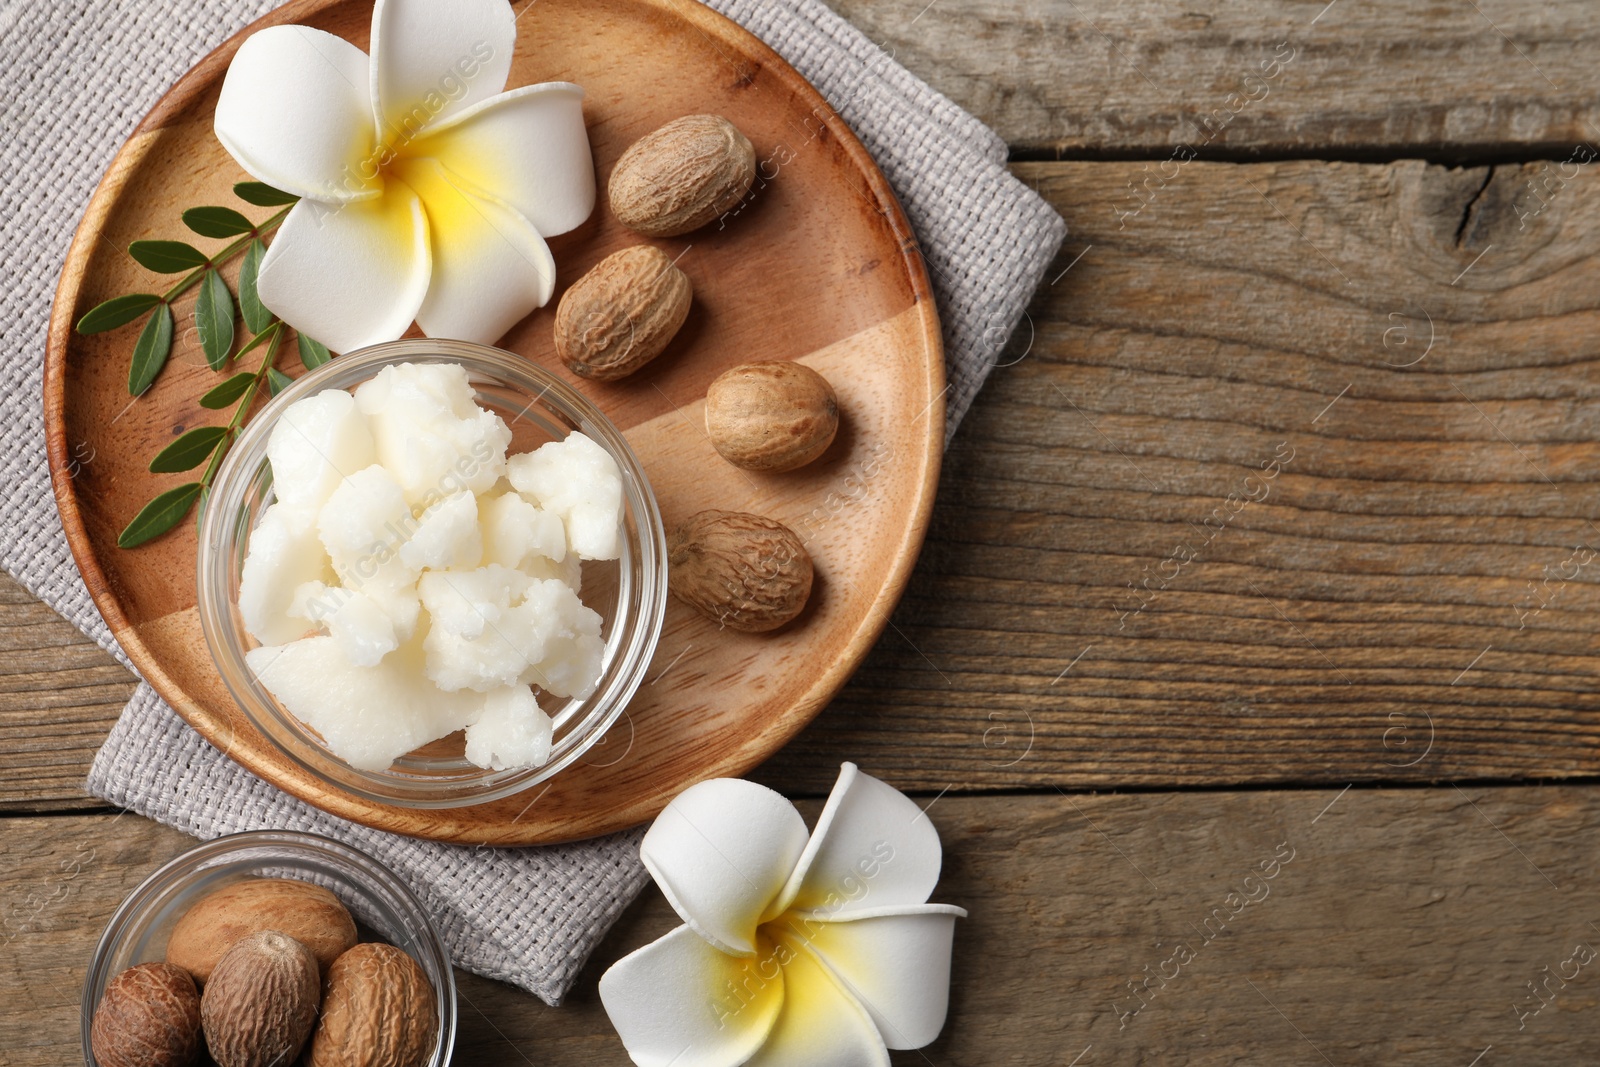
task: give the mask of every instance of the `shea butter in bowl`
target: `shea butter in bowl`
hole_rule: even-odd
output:
[[[543,782],[580,759],[611,728],[642,681],[662,628],[667,580],[663,523],[644,472],[622,435],[597,408],[557,377],[508,352],[464,342],[410,338],[349,353],[297,379],[253,419],[223,463],[201,519],[198,579],[201,626],[222,680],[251,723],[291,759],[328,785],[371,802],[414,808],[461,807],[503,798]]]

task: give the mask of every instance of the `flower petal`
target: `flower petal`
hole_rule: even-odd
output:
[[[864,1007],[820,960],[799,941],[783,935],[777,942],[783,977],[783,1007],[765,1043],[747,1062],[746,1067],[888,1067],[890,1061],[883,1041]]]
[[[843,920],[810,919],[796,915],[790,919],[791,928],[860,1001],[890,1049],[917,1049],[933,1041],[942,1029],[948,1010],[952,940],[955,919],[967,915],[963,908],[931,904],[872,910]]]
[[[766,1040],[784,1002],[782,973],[771,955],[759,959],[728,956],[703,940],[691,927],[682,926],[613,964],[601,977],[598,990],[604,1007],[633,1061],[641,1067],[685,1067],[734,1067],[745,1062]]]
[[[430,271],[428,229],[419,199],[403,184],[388,182],[379,198],[332,207],[304,200],[294,206],[269,248],[259,272],[258,291],[262,303],[295,329],[341,353],[401,336],[416,316],[428,289]]]
[[[572,230],[591,215],[596,199],[596,185],[590,144],[582,113],[583,89],[570,83],[558,82],[523,87],[486,100],[430,130],[410,149],[414,154],[432,156],[472,189],[503,201],[528,219],[543,236],[550,237]]]
[[[756,953],[756,926],[768,907],[781,890],[807,842],[804,821],[786,798],[763,786],[738,779],[713,779],[694,785],[674,799],[654,822],[641,843],[641,858],[675,910],[705,939],[725,952],[748,957]]]
[[[555,264],[544,240],[526,219],[500,201],[473,193],[452,179],[436,160],[412,159],[394,163],[391,171],[414,190],[423,202],[431,238],[432,274],[427,295],[415,319],[429,337],[446,337],[488,344],[497,340],[519,320],[549,300],[555,285]]]
[[[507,0],[376,0],[371,27],[371,99],[379,137],[390,146],[404,145],[427,126],[501,92],[508,78],[516,36],[515,19]]]
[[[378,195],[363,167],[376,173],[370,162],[374,149],[369,63],[365,53],[340,37],[307,26],[288,25],[266,28],[245,39],[226,72],[215,112],[214,129],[219,140],[245,170],[259,180],[296,195],[337,203]]]
[[[791,907],[833,918],[872,907],[926,903],[938,879],[943,856],[936,829],[916,803],[894,788],[859,771],[853,763],[843,763],[840,776],[777,906],[765,918],[772,918]]]

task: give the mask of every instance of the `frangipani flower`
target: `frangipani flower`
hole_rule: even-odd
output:
[[[946,1017],[954,920],[967,912],[957,907],[926,903],[939,875],[942,857],[937,832],[917,804],[847,762],[809,839],[800,815],[785,798],[762,786],[738,779],[714,779],[695,785],[672,801],[648,831],[640,847],[644,863],[685,924],[616,963],[600,978],[600,996],[634,1063],[646,1067],[888,1067],[887,1048],[918,1048],[936,1038]]]
[[[517,31],[508,0],[376,0],[371,31],[371,57],[341,38],[307,26],[287,25],[263,29],[244,41],[225,77],[215,114],[215,134],[240,165],[258,180],[302,197],[284,221],[261,266],[258,289],[262,302],[290,325],[341,352],[400,337],[414,319],[427,335],[490,343],[552,295],[556,271],[545,238],[571,230],[590,216],[596,198],[593,165],[581,110],[582,90],[571,83],[544,83],[504,92]]]

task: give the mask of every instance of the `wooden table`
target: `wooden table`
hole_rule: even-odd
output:
[[[1600,821],[1599,662],[1600,288],[1600,114],[1594,109],[1600,12],[1587,3],[1202,0],[845,0],[835,5],[901,62],[1002,131],[1021,177],[1057,206],[1072,227],[1066,247],[949,452],[929,540],[893,628],[840,699],[757,777],[816,808],[844,758],[920,796],[945,839],[946,874],[936,897],[971,909],[957,936],[951,1021],[940,1041],[896,1064],[1578,1064],[1600,1059],[1600,968],[1575,964],[1600,948]],[[0,1063],[77,1063],[79,985],[94,938],[122,895],[191,840],[83,796],[85,766],[133,684],[127,674],[22,590],[0,589],[0,906],[5,907]],[[563,1009],[463,974],[461,1064],[624,1064],[595,994],[602,967],[674,922],[653,888],[616,926]],[[1271,882],[1243,880],[1278,858]]]

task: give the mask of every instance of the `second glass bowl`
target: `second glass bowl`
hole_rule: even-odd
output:
[[[179,918],[200,899],[237,881],[261,878],[288,878],[318,885],[334,893],[366,932],[362,941],[376,936],[402,949],[420,964],[434,990],[439,1023],[430,1067],[444,1067],[451,1061],[458,1003],[449,954],[422,905],[392,871],[360,850],[322,836],[290,831],[252,831],[215,839],[191,849],[154,872],[128,896],[105,928],[85,977],[80,1014],[85,1067],[99,1067],[91,1049],[91,1024],[109,980],[132,965],[164,959],[168,937]]]
[[[370,801],[408,808],[454,808],[496,800],[544,782],[577,760],[608,731],[642,682],[662,629],[667,587],[665,535],[659,510],[643,469],[621,432],[589,401],[556,376],[511,353],[462,341],[408,339],[373,346],[341,357],[297,379],[253,418],[222,463],[201,519],[198,555],[199,614],[204,635],[225,685],[251,723],[281,751],[328,785]],[[423,747],[378,772],[356,769],[330,751],[318,736],[277,701],[245,663],[245,653],[257,643],[245,631],[238,607],[239,584],[250,533],[274,498],[266,445],[277,417],[295,401],[326,389],[352,389],[389,366],[404,363],[456,363],[466,368],[479,405],[499,413],[513,431],[510,453],[525,452],[577,430],[590,437],[616,460],[623,482],[622,554],[618,561],[585,563],[580,598],[601,616],[605,647],[601,677],[590,698],[557,700],[541,694],[541,703],[556,724],[550,760],[540,767],[490,771],[467,762],[460,734]]]

